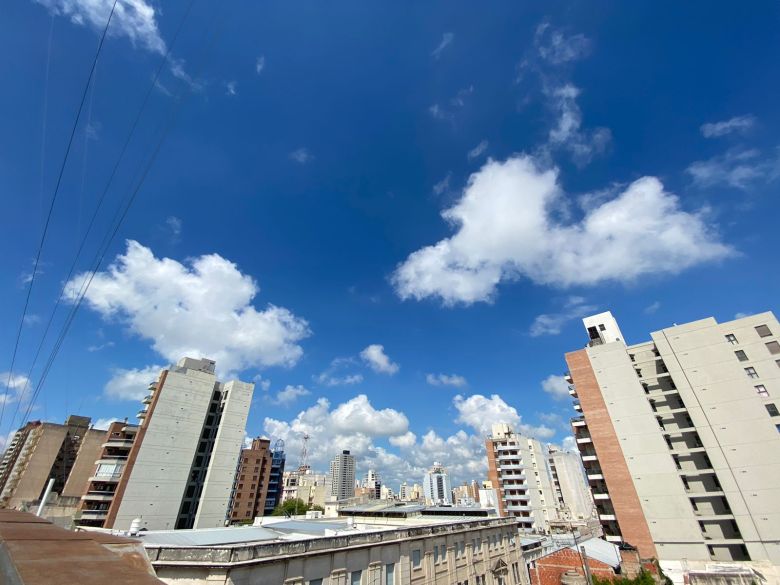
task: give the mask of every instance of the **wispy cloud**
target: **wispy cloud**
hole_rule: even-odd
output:
[[[237,95],[237,82],[235,81],[230,81],[225,84],[226,90],[226,94],[229,96],[233,96]]]
[[[752,129],[756,122],[756,118],[751,114],[746,115],[737,116],[727,120],[723,121],[707,123],[703,124],[700,128],[702,135],[707,138],[712,138],[725,136],[734,133],[744,133]]]
[[[455,35],[451,32],[445,32],[443,35],[441,40],[437,47],[433,50],[431,54],[434,59],[438,59],[443,51],[453,42]]]
[[[97,352],[107,348],[113,347],[116,344],[112,341],[108,341],[101,344],[97,344],[91,345],[87,347],[87,351],[92,352]]]
[[[429,385],[436,386],[450,386],[458,388],[467,386],[467,380],[462,376],[454,374],[432,374],[430,373],[426,375],[426,381]]]
[[[553,28],[549,22],[544,22],[537,26],[534,39],[534,43],[540,57],[544,60],[554,65],[559,65],[584,58],[591,52],[592,42],[583,34],[566,35],[562,30]]]
[[[318,383],[327,386],[341,386],[358,384],[363,381],[363,375],[354,370],[358,365],[355,358],[348,358],[337,358],[333,360],[327,369],[313,379]]]
[[[702,187],[708,187],[719,184],[724,184],[737,189],[746,190],[760,182],[769,183],[780,177],[780,149],[776,149],[772,156],[765,156],[757,149],[733,148],[720,155],[715,156],[709,159],[692,163],[686,170],[696,185]]]
[[[656,313],[661,306],[661,304],[659,301],[655,301],[643,309],[644,314],[652,314]]]
[[[435,195],[441,195],[449,190],[451,178],[451,172],[448,172],[446,176],[435,184],[432,189]]]
[[[306,164],[314,159],[314,157],[307,148],[302,147],[292,151],[289,155],[290,159],[300,164]]]
[[[487,140],[482,140],[481,142],[467,153],[468,160],[472,160],[477,158],[481,156],[487,149],[489,144]]]
[[[257,57],[255,67],[256,72],[258,75],[262,73],[265,68],[266,63],[266,59],[264,55],[261,55]]]
[[[584,317],[598,309],[597,305],[588,304],[583,297],[576,296],[572,296],[567,299],[562,308],[559,312],[539,315],[535,318],[530,328],[529,332],[532,337],[536,337],[546,335],[559,335],[564,325],[575,319]]]
[[[183,227],[183,223],[181,219],[175,216],[170,216],[166,218],[165,223],[169,231],[172,243],[177,243],[180,241]]]

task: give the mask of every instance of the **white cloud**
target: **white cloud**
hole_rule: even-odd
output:
[[[758,149],[733,148],[723,154],[715,156],[709,159],[692,163],[686,170],[695,184],[701,187],[708,187],[719,184],[725,184],[737,189],[746,190],[759,182],[771,182],[780,177],[780,151],[776,152],[774,157],[764,157]]]
[[[92,423],[92,427],[97,430],[107,430],[112,423],[120,421],[122,419],[114,418],[100,418]]]
[[[266,61],[265,57],[266,56],[262,55],[258,57],[257,56],[255,68],[258,75],[261,74],[265,67]]]
[[[22,394],[25,393],[25,403],[29,398],[29,394],[27,390],[32,381],[25,375],[16,373],[11,375],[8,371],[0,373],[0,404],[7,404],[19,401]]]
[[[681,209],[678,198],[665,190],[657,177],[646,177],[636,180],[612,199],[582,211],[582,219],[568,224],[556,218],[554,211],[568,202],[558,182],[558,169],[543,169],[535,158],[525,155],[516,155],[502,162],[491,160],[471,176],[460,200],[441,215],[456,230],[452,236],[414,252],[396,268],[392,278],[397,294],[403,299],[437,297],[446,305],[492,300],[499,283],[525,277],[538,284],[565,287],[613,282],[631,283],[641,276],[655,274],[675,274],[701,263],[721,259],[734,254],[733,248],[721,242],[701,212],[688,212]]]
[[[252,378],[256,388],[260,388],[264,392],[268,392],[272,383],[269,379],[265,378],[260,374],[257,374]]]
[[[536,337],[544,335],[558,335],[565,324],[572,320],[593,314],[598,307],[594,305],[587,304],[583,297],[571,296],[566,301],[561,311],[556,313],[544,314],[538,315],[534,320],[530,328],[529,332],[532,337]]]
[[[409,431],[403,435],[395,436],[389,438],[389,441],[392,445],[403,448],[408,448],[413,446],[416,442],[417,437],[413,432]]]
[[[357,364],[356,360],[351,357],[346,358],[337,358],[333,360],[327,369],[314,378],[318,383],[328,386],[335,386],[352,385],[357,384],[363,381],[363,375],[354,371]]]
[[[291,152],[289,156],[292,160],[300,164],[305,164],[312,161],[315,157],[305,147],[301,147]]]
[[[431,55],[436,59],[438,59],[443,51],[453,42],[455,34],[451,32],[445,32],[442,37],[442,39],[436,48],[432,51]]]
[[[656,313],[661,306],[661,304],[659,301],[655,301],[643,309],[644,314],[652,314]]]
[[[464,107],[468,98],[474,93],[474,86],[470,84],[470,86],[460,89],[452,99],[451,97],[450,103],[453,107],[460,108]]]
[[[101,344],[94,344],[87,347],[87,351],[92,352],[96,352],[108,348],[112,347],[116,344],[112,341],[108,341]]]
[[[756,124],[756,118],[752,115],[735,116],[728,120],[717,122],[703,124],[700,128],[702,135],[707,138],[721,137],[733,133],[744,133],[751,129]]]
[[[251,304],[260,289],[250,275],[242,274],[236,265],[216,254],[206,255],[189,260],[187,266],[169,258],[156,259],[151,250],[134,241],[128,241],[126,254],[118,256],[106,271],[97,273],[85,297],[86,304],[107,320],[117,319],[126,324],[133,333],[152,342],[152,347],[163,357],[173,363],[185,356],[196,358],[207,357],[215,360],[220,373],[232,373],[251,367],[290,366],[296,363],[304,352],[297,343],[311,334],[307,323],[287,309],[270,304],[260,311]],[[81,273],[66,285],[66,298],[73,301],[85,276]]]
[[[111,398],[119,400],[139,401],[149,393],[148,387],[150,383],[156,381],[161,371],[165,366],[157,365],[151,365],[138,369],[117,369],[113,370],[112,378],[107,382],[104,388],[104,394]]]
[[[570,397],[568,388],[569,384],[566,381],[563,376],[554,375],[550,375],[542,381],[542,387],[544,391],[550,395],[556,400],[562,400]]]
[[[487,149],[489,144],[487,140],[482,140],[477,146],[470,150],[467,154],[467,159],[471,160],[475,159],[481,156]]]
[[[181,219],[175,216],[170,216],[165,221],[166,225],[170,232],[171,240],[172,243],[177,243],[180,241],[183,227],[183,223]]]
[[[123,36],[129,39],[134,46],[139,46],[153,53],[164,54],[166,50],[166,45],[160,35],[155,8],[144,0],[118,0],[108,33],[111,36]],[[75,24],[88,26],[100,32],[104,29],[113,4],[113,0],[34,0],[53,13],[67,17]]]
[[[432,117],[436,119],[443,120],[449,120],[453,118],[452,114],[446,111],[437,103],[430,106],[428,110]]]
[[[470,426],[482,436],[486,436],[491,434],[493,424],[502,423],[508,424],[518,432],[528,436],[544,439],[549,438],[555,435],[555,431],[544,425],[536,426],[522,423],[522,418],[514,407],[510,406],[497,393],[488,397],[476,394],[466,398],[459,394],[453,399],[453,403],[458,413],[457,422]]]
[[[287,406],[291,404],[301,397],[306,396],[312,393],[302,385],[292,386],[294,385],[287,385],[284,389],[277,392],[274,403]]]
[[[578,452],[577,445],[574,437],[570,435],[564,438],[562,442],[562,450],[572,452]]]
[[[380,344],[371,344],[361,351],[360,356],[375,372],[393,375],[399,370],[399,365],[391,361],[384,351],[384,346]]]
[[[447,175],[433,186],[433,191],[435,195],[441,195],[448,191],[449,189],[451,177],[451,172],[448,172]]]
[[[23,318],[23,325],[28,326],[35,325],[41,322],[41,318],[40,315],[32,313],[26,313]]]
[[[548,99],[548,105],[553,111],[557,118],[557,124],[549,130],[548,141],[549,146],[553,148],[562,148],[570,153],[575,164],[582,166],[590,162],[595,155],[603,154],[611,141],[611,133],[609,129],[601,127],[588,131],[582,130],[582,114],[576,100],[580,93],[579,89],[570,83],[551,88],[546,88],[544,92]]]
[[[233,96],[237,95],[237,82],[235,81],[230,81],[226,83],[226,94],[229,96]]]
[[[466,379],[462,376],[454,374],[449,375],[445,374],[432,374],[428,373],[426,377],[427,383],[434,386],[442,386],[465,387],[467,383]]]
[[[746,317],[750,316],[754,313],[738,312],[734,315],[734,319],[742,319]]]
[[[592,43],[584,34],[578,34],[567,36],[560,30],[553,29],[549,23],[545,22],[537,26],[534,40],[539,56],[546,61],[554,65],[575,61],[586,57],[590,52]]]

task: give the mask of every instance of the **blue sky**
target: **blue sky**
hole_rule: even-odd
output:
[[[651,330],[711,315],[720,320],[776,308],[779,278],[775,260],[780,170],[777,55],[780,51],[777,4],[732,5],[640,3],[493,3],[490,9],[468,2],[370,6],[360,2],[227,5],[196,2],[175,39],[187,5],[120,0],[70,153],[36,279],[0,430],[3,436],[17,426],[32,391],[22,389],[43,329],[127,132],[164,54],[171,51],[70,283],[77,287],[139,168],[152,152],[161,127],[175,116],[175,123],[91,287],[30,416],[58,421],[73,412],[99,419],[133,416],[151,372],[185,352],[213,357],[222,372],[258,382],[246,432],[284,438],[296,463],[302,432],[309,432],[315,468],[343,447],[359,453],[359,473],[374,465],[388,480],[419,480],[422,468],[442,459],[460,482],[484,475],[483,432],[492,421],[509,421],[544,440],[564,442],[570,410],[560,379],[564,352],[583,345],[582,315],[612,309],[629,341],[643,341]],[[6,375],[41,230],[94,51],[111,4],[106,0],[11,2],[0,21],[0,112],[0,189],[3,195],[0,355]],[[67,314],[62,308],[55,317],[55,334]],[[71,285],[63,309],[72,307]],[[41,363],[30,374],[36,385]]]

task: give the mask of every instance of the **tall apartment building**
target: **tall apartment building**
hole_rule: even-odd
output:
[[[55,479],[52,491],[64,497],[80,497],[99,453],[106,431],[90,429],[90,418],[72,415],[62,424],[33,421],[16,431],[7,448],[0,463],[0,508],[25,508],[39,501],[50,479]]]
[[[592,518],[595,510],[591,492],[585,476],[581,460],[578,453],[560,450],[552,446],[548,446],[548,465],[551,473],[555,495],[557,500],[558,515],[560,520],[587,520]]]
[[[331,495],[334,499],[339,500],[355,497],[355,457],[351,455],[349,450],[344,450],[332,460],[330,464],[331,488]]]
[[[258,437],[253,440],[250,447],[242,449],[238,467],[235,476],[229,514],[230,524],[245,523],[265,514],[265,506],[271,470],[270,440]]]
[[[610,312],[584,319],[589,341],[587,348],[566,354],[576,409],[582,414],[572,424],[607,540],[635,545],[642,556],[703,562],[753,560],[780,563],[780,327],[774,315],[768,312],[723,323],[708,318],[650,333],[650,341],[628,346]]]
[[[434,464],[424,477],[423,484],[423,491],[426,505],[453,505],[451,482],[445,468],[438,462],[434,462]]]
[[[286,460],[286,456],[284,450],[284,441],[280,439],[275,442],[271,455],[271,464],[265,503],[264,516],[270,515],[273,511],[282,501],[284,484],[283,479]]]
[[[235,473],[243,442],[245,426],[254,386],[240,381],[220,382],[216,379],[214,361],[206,359],[182,358],[177,365],[161,371],[158,380],[149,385],[149,393],[143,400],[144,408],[137,414],[141,422],[135,433],[129,427],[121,429],[123,437],[111,437],[106,446],[112,455],[98,462],[86,494],[97,492],[109,482],[117,485],[101,507],[88,497],[82,504],[82,518],[88,509],[91,523],[100,519],[102,527],[127,530],[136,518],[143,529],[164,529],[225,526]]]
[[[486,449],[488,461],[488,478],[492,488],[497,490],[499,515],[516,517],[523,528],[547,531],[549,522],[558,518],[556,505],[557,500],[553,486],[553,480],[547,465],[546,450],[538,440],[515,433],[511,426],[501,423],[492,425],[492,435],[486,439]]]
[[[365,476],[362,487],[365,489],[369,499],[382,499],[382,484],[380,478],[374,469],[370,469]]]

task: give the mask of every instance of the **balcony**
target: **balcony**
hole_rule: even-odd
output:
[[[141,410],[137,413],[136,417],[140,419],[144,419],[146,417],[147,413],[148,412],[144,409],[142,410]]]
[[[524,494],[511,494],[505,493],[502,498],[506,501],[512,500],[515,501],[527,501],[530,499],[530,495]]]
[[[576,389],[575,385],[571,384],[572,385],[568,385],[568,391],[569,395],[575,397],[577,396]]]
[[[520,455],[518,454],[510,454],[506,453],[502,454],[500,453],[498,456],[498,460],[501,461],[509,461],[514,460],[519,461],[520,459]]]
[[[501,473],[501,481],[508,480],[518,480],[522,481],[526,480],[526,475],[522,473],[505,473],[507,474]]]
[[[90,482],[95,482],[114,483],[119,481],[121,477],[122,473],[117,473],[113,474],[103,474],[92,476],[89,479]]]
[[[616,516],[613,514],[600,514],[599,516],[599,520],[602,521],[608,522],[609,521],[616,521]]]
[[[602,473],[593,473],[591,474],[587,474],[587,479],[590,481],[603,481],[604,478]]]
[[[573,384],[574,383],[571,375],[569,371],[568,371],[564,373],[564,377],[565,381],[569,384]]]
[[[618,544],[624,541],[623,540],[621,536],[615,535],[605,535],[605,539],[609,542],[617,544]]]
[[[509,503],[504,506],[507,511],[520,512],[527,512],[533,510],[530,506],[514,504],[513,503]]]
[[[571,426],[574,427],[586,427],[585,417],[583,416],[578,416],[580,417],[575,417],[571,419]]]
[[[580,403],[579,400],[575,400],[573,404],[573,407],[576,411],[581,412],[582,412],[582,408]]]
[[[587,437],[577,438],[576,440],[577,444],[587,444],[592,443],[592,440],[590,436],[585,436]]]
[[[583,455],[581,458],[584,463],[587,462],[594,462],[598,461],[598,459],[596,455]]]
[[[118,456],[120,455],[104,455],[99,459],[95,461],[95,465],[106,464],[111,464],[119,462],[124,462],[128,459],[127,455]]]
[[[152,400],[152,395],[150,394],[148,395],[147,395],[142,399],[142,403],[145,404],[151,404]]]
[[[526,467],[520,464],[501,464],[498,468],[499,471],[514,470],[522,471]]]
[[[102,444],[102,448],[119,448],[128,449],[132,447],[134,440],[130,439],[110,438],[108,441]]]
[[[594,493],[593,496],[594,500],[609,500],[610,498],[609,494],[607,493]]]
[[[112,492],[99,492],[91,491],[81,497],[81,500],[88,501],[109,501],[113,500],[115,494]]]
[[[81,510],[81,519],[103,519],[108,515],[108,510]]]
[[[495,447],[498,452],[508,451],[517,452],[519,447],[517,446],[519,445],[499,445]]]

